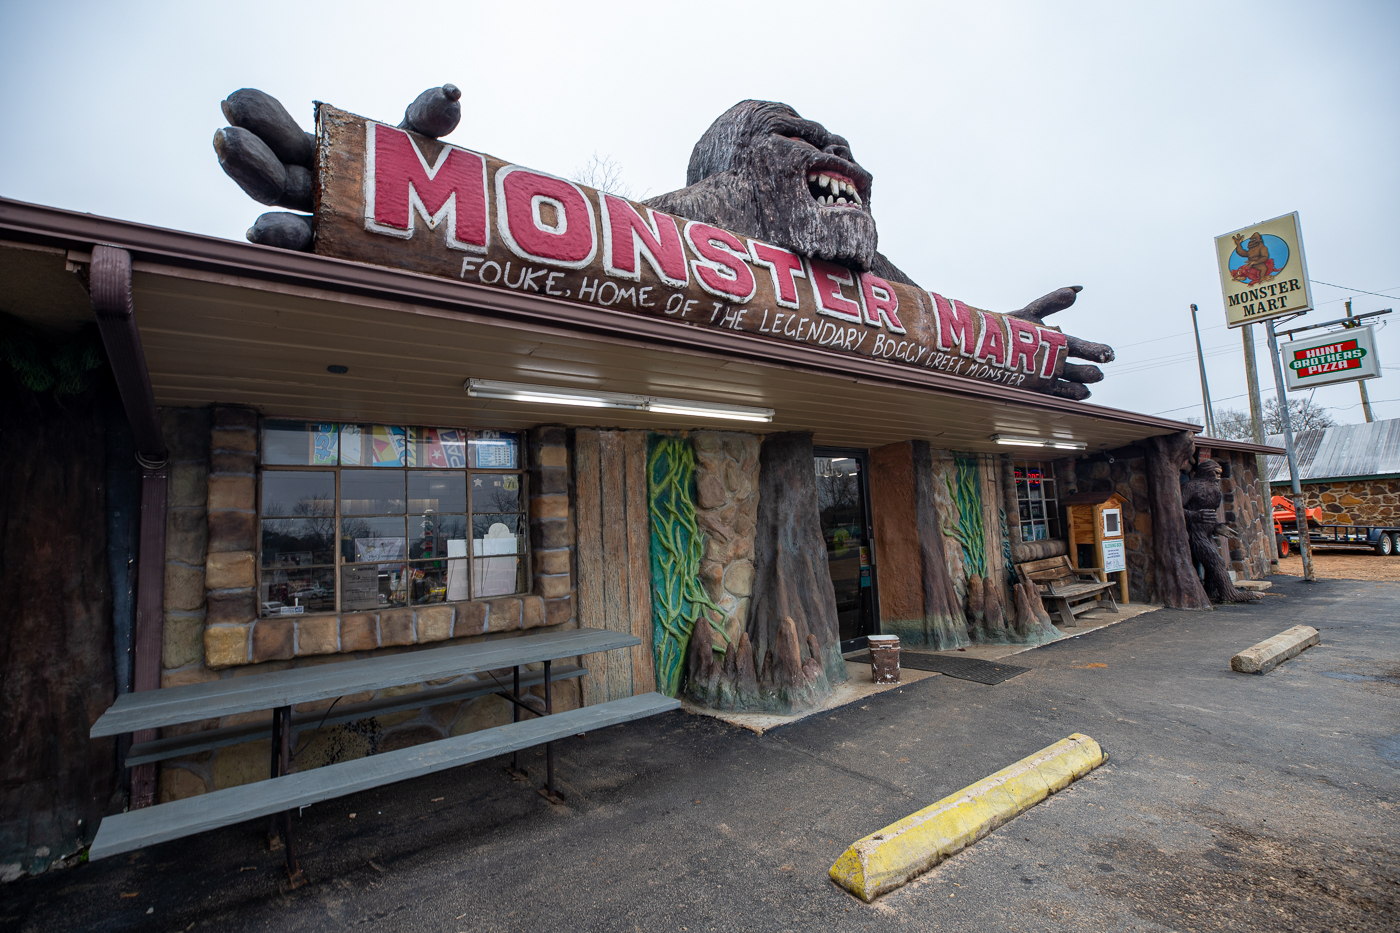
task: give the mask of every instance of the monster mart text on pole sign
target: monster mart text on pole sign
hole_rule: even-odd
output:
[[[1025,389],[1046,391],[1065,368],[1067,337],[1056,328],[973,307],[956,300],[669,214],[562,179],[319,104],[317,110],[319,151],[315,252],[673,321],[685,325],[725,329]]]
[[[1304,391],[1322,385],[1363,380],[1380,376],[1380,363],[1376,352],[1373,328],[1369,326],[1361,326],[1282,344],[1280,348],[1288,391]]]
[[[1215,245],[1228,326],[1235,327],[1310,310],[1312,305],[1298,213],[1294,212],[1217,237]]]

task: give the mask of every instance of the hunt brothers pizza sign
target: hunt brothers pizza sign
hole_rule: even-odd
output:
[[[1028,389],[1045,389],[1064,368],[1067,338],[1057,329],[998,313],[732,233],[718,227],[665,214],[615,196],[320,104],[317,111],[319,144],[315,252],[707,327],[721,328]]]

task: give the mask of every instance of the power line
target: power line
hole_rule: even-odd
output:
[[[1309,279],[1313,282],[1347,291],[1371,295],[1378,297],[1394,298],[1394,296],[1384,294],[1360,289],[1351,288],[1321,281],[1316,279]],[[1393,291],[1400,289],[1399,285],[1382,291]]]

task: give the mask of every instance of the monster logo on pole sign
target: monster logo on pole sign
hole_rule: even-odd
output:
[[[1229,327],[1237,327],[1282,316],[1300,313],[1312,309],[1312,299],[1302,244],[1299,215],[1296,211],[1215,238],[1218,264]]]
[[[248,233],[251,241],[398,268],[705,327],[718,328],[1078,399],[1090,396],[1086,385],[1103,379],[1098,367],[1067,362],[1067,357],[1111,362],[1112,348],[1065,335],[1042,319],[1073,304],[1079,287],[1062,288],[1011,314],[986,311],[920,288],[877,251],[877,234],[870,208],[872,177],[854,161],[847,142],[780,103],[745,101],[721,116],[694,148],[685,188],[641,204],[438,140],[457,126],[461,92],[447,84],[418,96],[397,128],[318,103],[316,137],[304,133],[273,98],[249,89],[236,92],[222,105],[233,126],[219,131],[214,142],[224,169],[251,195],[264,203],[314,211],[313,215],[265,213]]]

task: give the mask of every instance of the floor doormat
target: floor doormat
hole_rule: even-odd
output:
[[[953,656],[902,650],[900,660],[901,667],[932,672],[993,686],[1032,669],[1009,664],[1002,661],[989,661],[973,658],[961,658]],[[859,663],[871,663],[869,651],[847,659]]]

